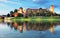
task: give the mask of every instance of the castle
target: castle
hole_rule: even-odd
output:
[[[18,12],[14,12],[13,16],[16,17],[19,15],[20,16],[24,16],[24,18],[27,14],[28,17],[31,13],[35,15],[38,13],[39,15],[39,13],[43,13],[44,10],[46,13],[46,11],[50,11],[50,12],[54,13],[54,5],[52,5],[51,4],[50,9],[44,9],[40,8],[38,9],[34,9],[28,8],[24,10],[21,6],[17,11]],[[43,11],[42,11],[42,10],[43,10]]]

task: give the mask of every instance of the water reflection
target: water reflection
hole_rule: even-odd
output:
[[[27,22],[23,22],[17,21],[13,22],[9,20],[10,21],[6,20],[8,21],[3,20],[5,21],[1,20],[0,23],[0,36],[1,34],[0,38],[54,38],[52,37],[56,38],[60,37],[59,34],[60,36],[60,29],[59,31],[60,27],[60,22],[29,22],[25,21]]]
[[[31,31],[29,30],[38,31],[43,31],[50,30],[51,33],[54,33],[54,26],[58,25],[59,23],[60,25],[59,21],[58,23],[54,22],[53,23],[47,22],[6,22],[9,27],[10,25],[11,30],[13,27],[15,31],[16,29],[16,31],[19,30],[21,34],[22,33],[24,32],[22,31]]]

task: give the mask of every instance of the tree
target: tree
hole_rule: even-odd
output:
[[[14,12],[12,11],[10,11],[10,17],[13,17]]]
[[[8,12],[7,17],[10,17],[10,14]]]
[[[39,8],[39,10],[42,10],[42,8]]]
[[[16,9],[15,8],[14,13],[19,11]]]
[[[42,13],[43,11],[43,9],[41,7],[39,10],[39,13]]]
[[[11,11],[10,10],[10,14],[13,14],[15,12]]]

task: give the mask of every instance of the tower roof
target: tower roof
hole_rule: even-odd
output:
[[[19,9],[23,9],[21,6]]]

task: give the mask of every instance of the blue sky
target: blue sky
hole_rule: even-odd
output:
[[[24,9],[29,8],[41,8],[39,7],[44,8],[48,8],[49,9],[51,5],[54,5],[54,11],[59,14],[60,14],[60,0],[0,0],[0,15],[4,14],[4,15],[8,13],[12,10],[13,12],[14,9],[18,9],[19,7],[23,7]]]

